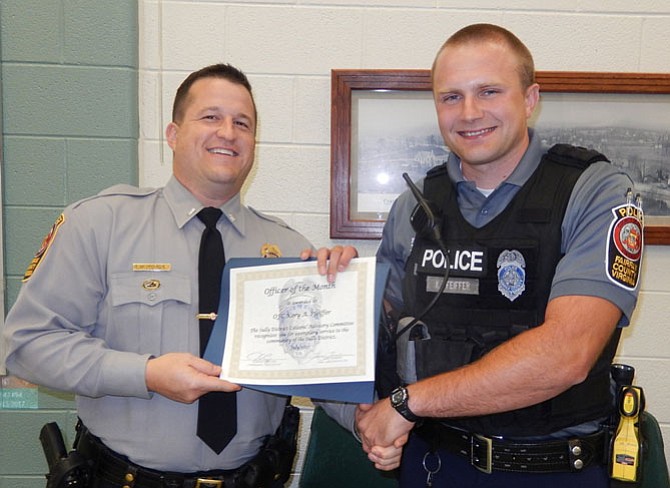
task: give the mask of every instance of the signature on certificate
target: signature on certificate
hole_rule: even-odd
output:
[[[264,352],[253,352],[247,355],[247,359],[251,365],[256,366],[275,366],[279,364],[279,361],[273,357],[272,353]]]

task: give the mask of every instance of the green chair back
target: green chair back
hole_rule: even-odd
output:
[[[369,488],[397,488],[397,482],[393,475],[376,469],[352,434],[327,415],[322,408],[316,407],[314,412],[311,424],[311,430],[305,457],[303,469],[299,479],[299,488],[338,488],[354,486]]]
[[[640,484],[640,488],[670,488],[670,484],[667,461],[665,455],[662,434],[657,421],[651,413],[644,411],[642,417],[641,426],[645,450],[643,457],[642,470],[642,474]]]

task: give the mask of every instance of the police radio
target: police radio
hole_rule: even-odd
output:
[[[445,271],[440,285],[434,296],[424,309],[406,325],[397,331],[396,336],[396,340],[403,334],[412,330],[414,326],[420,323],[422,319],[433,307],[442,294],[446,286],[448,279],[450,266],[449,261],[449,256],[445,242],[442,238],[441,223],[441,213],[430,200],[426,199],[413,182],[407,173],[403,173],[402,176],[406,181],[417,202],[417,203],[410,217],[410,222],[414,231],[418,236],[429,239],[438,245],[444,256],[445,260]]]
[[[414,231],[422,237],[431,239],[440,247],[444,254],[446,259],[448,259],[446,248],[442,239],[440,220],[440,213],[432,202],[426,199],[413,182],[407,173],[403,173],[402,176],[406,181],[417,202],[417,203],[410,217],[410,222]]]

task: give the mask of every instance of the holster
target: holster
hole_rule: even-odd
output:
[[[285,483],[289,478],[297,449],[297,437],[299,426],[299,409],[291,404],[286,404],[282,421],[275,434],[268,438],[256,457],[241,467],[239,475],[243,486],[256,487],[268,487],[278,480]]]
[[[51,422],[44,425],[41,430],[39,438],[49,467],[49,471],[46,475],[47,482],[45,488],[88,488],[90,481],[90,467],[86,459],[79,453],[73,450],[68,453],[65,448],[61,431],[56,422]]]

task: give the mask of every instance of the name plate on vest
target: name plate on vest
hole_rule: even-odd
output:
[[[443,293],[450,294],[479,295],[479,280],[471,278],[456,278],[452,277],[448,279]],[[427,276],[426,281],[426,291],[430,293],[437,293],[443,281],[443,277],[433,276]]]

